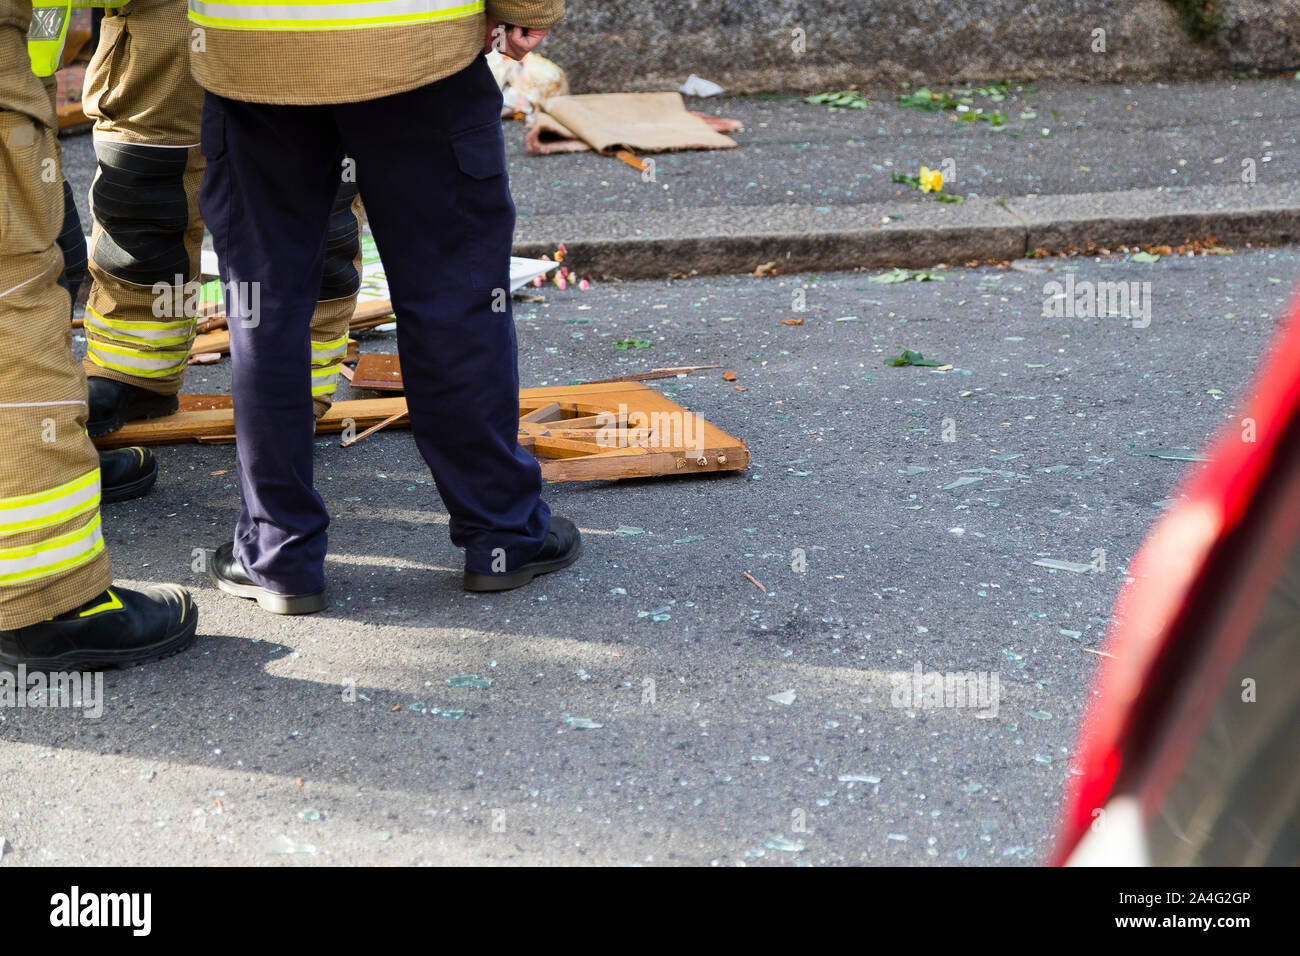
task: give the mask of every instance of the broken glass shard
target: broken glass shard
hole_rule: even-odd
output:
[[[315,855],[316,847],[310,844],[300,844],[284,835],[280,835],[263,849],[266,855],[285,855],[300,854]]]
[[[493,683],[492,679],[485,678],[481,678],[473,674],[458,674],[446,678],[445,682],[449,687],[479,689],[489,689]]]
[[[1034,560],[1033,565],[1076,573],[1086,573],[1093,570],[1093,565],[1073,562],[1049,558]]]
[[[800,852],[804,850],[805,846],[802,842],[789,840],[779,835],[771,835],[764,839],[763,844],[767,849],[784,852]]]
[[[1130,450],[1130,455],[1150,457],[1163,460],[1195,462],[1204,462],[1212,460],[1188,448],[1174,447],[1155,447],[1153,448],[1135,448]]]

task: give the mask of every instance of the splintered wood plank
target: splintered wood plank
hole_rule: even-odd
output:
[[[210,353],[222,355],[230,354],[230,333],[225,327],[211,332],[197,335],[191,348],[189,364],[196,364],[197,356]]]
[[[746,469],[750,452],[743,442],[644,385],[633,382],[521,389],[520,406],[526,413],[558,405],[560,411],[588,418],[600,413],[620,422],[620,428],[568,428],[573,419],[520,423],[520,443],[541,458],[542,475],[551,482],[596,480],[721,472]],[[123,429],[95,440],[99,448],[229,440],[234,430],[230,395],[181,396],[182,410],[165,418],[130,423]],[[317,423],[318,434],[338,433],[350,424],[359,431],[381,423],[393,428],[410,424],[404,398],[383,398],[335,403]]]
[[[552,402],[520,416],[521,423],[550,423],[561,417],[561,408],[559,402]]]
[[[112,448],[136,445],[157,445],[220,440],[234,433],[233,407],[228,404],[230,396],[182,396],[182,404],[197,408],[189,411],[183,410],[166,417],[129,423],[120,430],[94,439],[98,448]],[[408,425],[405,400],[400,397],[355,401],[337,402],[316,422],[318,435],[342,432],[349,422],[359,431],[397,415],[394,425]]]
[[[658,368],[643,372],[611,377],[602,379],[591,380],[585,384],[604,384],[622,382],[631,382],[672,378],[686,375],[692,372],[720,368],[720,365],[701,365],[697,366],[670,367]]]

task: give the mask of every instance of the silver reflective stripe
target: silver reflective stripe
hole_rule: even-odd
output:
[[[100,498],[100,471],[98,466],[86,474],[46,492],[0,500],[0,537],[34,530],[63,522],[98,505]]]
[[[36,545],[0,550],[0,585],[16,585],[32,580],[51,576],[81,565],[92,559],[104,548],[100,516],[97,510],[92,519],[80,529]]]
[[[148,376],[163,377],[175,370],[181,369],[188,363],[189,351],[180,351],[168,352],[164,351],[146,352],[106,344],[93,338],[88,338],[88,356],[95,364],[120,371],[137,373]]]
[[[311,341],[312,359],[313,363],[342,358],[346,354],[348,335],[346,334],[338,339],[323,341]]]
[[[313,396],[326,395],[331,394],[336,390],[339,374],[331,374],[322,382],[313,384],[311,392]]]
[[[31,21],[28,34],[28,41],[54,41],[59,39],[63,29],[64,20],[68,12],[67,7],[38,6],[33,8]]]
[[[262,4],[210,3],[203,0],[189,0],[189,11],[201,16],[215,19],[259,21],[290,20],[314,21],[369,20],[437,13],[463,9],[466,15],[485,9],[484,3],[471,0],[377,0],[347,3]]]
[[[178,321],[140,322],[110,322],[88,307],[84,323],[106,337],[129,344],[136,340],[157,341],[163,344],[180,344],[186,342],[192,337],[196,319],[183,319]]]

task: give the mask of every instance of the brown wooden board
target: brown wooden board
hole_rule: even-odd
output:
[[[398,356],[384,353],[367,353],[359,358],[351,378],[351,383],[354,388],[364,388],[382,391],[403,391],[403,386]]]
[[[520,443],[539,457],[544,478],[551,482],[612,479],[743,470],[749,465],[749,453],[745,443],[646,386],[635,382],[523,389],[520,393]],[[99,448],[201,442],[229,441],[235,429],[229,395],[182,396],[181,410],[171,416],[132,423],[117,431],[94,440]],[[318,434],[339,433],[351,424],[357,433],[393,418],[389,427],[409,427],[404,397],[338,402],[316,423]],[[521,420],[541,410],[549,420],[542,422]]]
[[[75,102],[57,105],[58,129],[63,130],[85,125],[91,122],[84,112],[81,102]]]

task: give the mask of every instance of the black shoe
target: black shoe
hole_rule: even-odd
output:
[[[197,609],[189,593],[176,585],[159,585],[140,592],[114,586],[82,606],[45,621],[17,629],[0,631],[0,663],[44,670],[71,670],[134,665],[169,656],[187,648],[196,639]]]
[[[581,554],[581,536],[577,527],[568,519],[552,515],[550,530],[541,550],[536,557],[513,572],[489,573],[474,572],[466,569],[464,575],[464,588],[469,591],[482,592],[504,591],[520,587],[532,581],[535,576],[556,571],[572,565]]]
[[[242,598],[255,599],[261,607],[273,613],[286,615],[314,613],[323,610],[327,605],[324,595],[324,589],[306,594],[284,594],[272,591],[256,584],[248,577],[242,565],[233,555],[233,543],[227,543],[220,546],[213,556],[209,570],[210,575],[220,590]]]
[[[161,395],[133,385],[102,377],[92,376],[89,380],[89,418],[86,429],[92,438],[119,430],[129,421],[161,417],[176,412],[178,408],[178,398],[174,395]]]
[[[129,447],[111,451],[99,453],[101,476],[101,502],[108,503],[129,500],[145,496],[157,480],[158,467],[152,452],[140,447]]]

